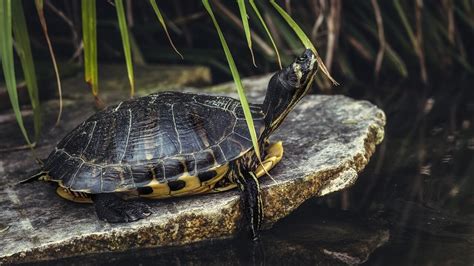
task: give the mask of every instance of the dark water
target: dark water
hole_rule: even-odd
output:
[[[340,92],[360,99],[368,99],[383,108],[387,115],[386,137],[355,185],[345,191],[309,201],[288,217],[280,221],[270,230],[264,232],[260,243],[254,244],[244,238],[226,241],[218,241],[176,249],[144,250],[115,254],[75,258],[54,262],[63,265],[77,264],[134,265],[144,264],[204,265],[327,265],[364,263],[368,265],[473,265],[474,261],[474,99],[472,90],[450,84],[443,89],[433,90],[422,88],[385,90],[375,93],[373,88],[366,91],[348,87],[342,88]]]
[[[329,202],[334,209],[341,208],[357,213],[378,213],[378,217],[386,221],[390,232],[390,241],[371,255],[367,263],[377,265],[396,264],[417,265],[473,265],[474,261],[474,94],[467,84],[438,84],[438,88],[418,87],[403,90],[398,88],[391,93],[384,91],[373,97],[374,91],[361,97],[373,100],[385,110],[388,121],[385,140],[355,186],[340,195],[333,195],[326,200],[320,200],[322,204]]]

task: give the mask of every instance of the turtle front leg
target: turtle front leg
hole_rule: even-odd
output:
[[[283,156],[283,146],[282,141],[277,141],[279,142],[271,143],[266,143],[265,152],[265,156],[261,164],[258,164],[256,170],[254,171],[256,175],[260,178],[261,177],[267,173],[280,162]]]
[[[142,202],[136,201],[126,201],[117,196],[112,193],[106,193],[102,194],[98,194],[92,195],[92,199],[94,203],[97,215],[99,219],[112,223],[120,223],[138,221],[136,220],[142,219],[148,216],[152,213],[148,205]]]
[[[263,219],[263,205],[261,197],[260,187],[258,182],[257,177],[254,173],[249,171],[243,172],[238,172],[236,181],[241,192],[241,199],[243,204],[243,208],[244,218],[247,223],[248,228],[251,234],[253,240],[256,241],[259,239],[259,232]]]

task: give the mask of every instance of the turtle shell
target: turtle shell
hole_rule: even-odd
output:
[[[154,184],[156,188],[164,184],[168,192],[177,191],[186,186],[186,182],[194,182],[197,189],[204,181],[214,178],[218,174],[215,170],[240,157],[253,147],[240,102],[230,97],[200,95],[176,92],[163,92],[123,102],[109,107],[91,116],[62,139],[49,156],[43,170],[48,173],[50,180],[58,182],[62,187],[73,191],[91,193],[123,192],[144,189]],[[250,105],[257,135],[264,131],[264,115],[259,105]]]

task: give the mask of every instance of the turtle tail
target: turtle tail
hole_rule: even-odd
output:
[[[44,171],[40,170],[35,170],[31,172],[37,172],[33,174],[29,176],[29,177],[18,182],[17,184],[23,184],[31,182],[38,180],[41,180],[48,176],[48,173]]]

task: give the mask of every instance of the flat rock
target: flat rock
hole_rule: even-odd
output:
[[[98,220],[92,205],[72,203],[58,197],[55,193],[55,185],[42,182],[34,182],[16,186],[17,181],[24,179],[36,166],[30,151],[20,150],[0,153],[0,206],[2,213],[0,220],[0,235],[2,242],[0,249],[0,263],[37,261],[112,251],[123,251],[139,248],[178,246],[208,240],[224,239],[235,236],[241,223],[241,213],[238,190],[200,196],[156,201],[149,201],[153,214],[146,219],[126,224],[109,224]],[[264,207],[264,223],[267,228],[290,213],[309,198],[324,195],[347,187],[353,184],[384,136],[385,115],[380,109],[366,101],[358,101],[342,96],[311,96],[305,97],[274,135],[272,140],[283,140],[285,152],[282,162],[271,171],[273,180],[266,176],[261,179]],[[63,122],[60,126],[46,133],[36,151],[40,158],[46,157],[60,138],[80,122],[94,112],[92,103],[77,99],[66,103]],[[248,81],[249,99],[255,102],[261,101],[269,76]],[[7,142],[14,138],[21,138],[16,125],[12,122],[2,124],[2,131],[9,132],[0,134],[0,142]],[[54,117],[55,102],[46,103],[46,117]],[[214,93],[226,91],[226,85],[207,90]],[[204,91],[189,88],[188,91]]]
[[[242,237],[231,241],[223,240],[205,241],[179,247],[143,249],[121,252],[93,254],[34,264],[36,265],[141,265],[222,265],[340,265],[344,264],[353,265],[364,263],[375,250],[388,241],[389,231],[383,223],[373,222],[379,220],[373,216],[361,215],[321,207],[315,199],[306,202],[292,214],[276,223],[271,230],[262,232],[261,241],[256,245],[249,243],[248,238]]]

